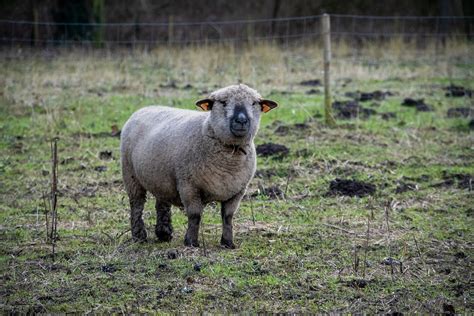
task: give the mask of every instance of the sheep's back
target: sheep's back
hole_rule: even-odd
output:
[[[135,175],[146,190],[164,199],[173,200],[177,199],[176,184],[176,170],[188,159],[193,156],[194,147],[201,136],[202,124],[208,113],[157,106],[152,106],[141,109],[133,114],[122,130],[122,159],[128,159]],[[191,140],[196,137],[196,141]]]

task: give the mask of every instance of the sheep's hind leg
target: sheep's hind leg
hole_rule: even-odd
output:
[[[147,239],[147,234],[144,223],[142,217],[145,201],[146,203],[146,191],[141,185],[136,182],[133,177],[124,177],[125,185],[129,197],[130,205],[130,217],[132,236],[132,240],[139,242],[145,242]]]
[[[171,240],[173,231],[171,220],[171,205],[168,203],[162,202],[157,199],[156,202],[155,207],[157,215],[157,220],[155,228],[155,233],[158,240],[167,242]]]

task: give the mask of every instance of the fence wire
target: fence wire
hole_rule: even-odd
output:
[[[318,39],[321,34],[321,15],[299,17],[226,21],[176,22],[171,21],[148,23],[135,22],[105,23],[88,22],[78,23],[0,20],[0,44],[4,46],[27,46],[130,46],[143,45],[150,46],[166,44],[197,44],[227,42],[236,43],[258,41],[274,41],[282,43],[303,40],[309,40]],[[338,38],[350,37],[354,39],[381,39],[398,37],[407,38],[466,38],[471,39],[474,32],[474,16],[431,16],[427,17],[415,16],[373,16],[339,15],[331,15],[331,34]]]

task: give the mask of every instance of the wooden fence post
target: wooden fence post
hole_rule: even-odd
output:
[[[173,15],[170,15],[168,18],[168,45],[174,44],[173,36],[174,30],[174,26],[173,21],[174,23],[174,19]]]
[[[104,24],[105,18],[105,7],[104,0],[94,0],[93,3],[93,21],[98,24],[96,24],[93,28],[94,32],[93,33],[93,40],[95,47],[101,48],[104,47],[104,42],[105,32],[103,22]]]
[[[325,105],[325,120],[327,125],[332,127],[336,125],[336,123],[332,113],[332,107],[330,85],[330,72],[331,50],[330,27],[330,16],[327,14],[323,14],[322,19],[322,27],[324,46],[324,83]]]
[[[39,11],[36,2],[34,2],[33,14],[34,18],[34,26],[33,30],[34,34],[33,38],[34,42],[33,45],[37,47],[39,46]]]

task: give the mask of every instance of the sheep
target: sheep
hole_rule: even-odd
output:
[[[277,106],[276,102],[262,98],[258,92],[243,84],[227,86],[214,92],[207,98],[197,101],[196,105],[205,111],[195,111],[159,106],[151,106],[143,108],[134,113],[125,124],[121,133],[121,157],[123,180],[130,204],[130,217],[132,237],[134,241],[143,242],[147,241],[147,234],[142,217],[147,191],[156,198],[156,220],[155,233],[158,241],[171,241],[173,234],[170,209],[171,205],[183,207],[188,218],[188,225],[184,240],[186,246],[199,247],[198,236],[201,215],[206,204],[213,202],[221,202],[222,232],[220,243],[225,248],[234,249],[232,220],[248,185],[256,170],[256,156],[254,138],[258,130],[261,113],[269,111]]]

